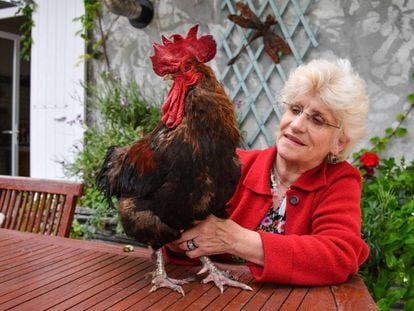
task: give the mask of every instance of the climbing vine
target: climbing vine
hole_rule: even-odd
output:
[[[111,68],[106,46],[107,39],[115,22],[118,20],[119,16],[115,18],[109,26],[105,29],[102,20],[102,0],[84,0],[85,14],[75,19],[75,21],[80,21],[83,28],[76,33],[81,36],[87,45],[87,52],[82,55],[82,59],[86,61],[90,59],[99,59],[103,58],[107,68],[107,71],[111,72]]]
[[[396,119],[397,123],[395,127],[387,127],[384,132],[384,136],[380,137],[381,136],[375,136],[370,138],[370,142],[373,146],[370,148],[364,148],[353,154],[353,159],[354,157],[353,163],[357,162],[363,152],[373,152],[377,153],[385,150],[389,143],[391,139],[395,137],[399,138],[407,135],[407,129],[403,125],[408,116],[414,108],[414,93],[407,95],[407,99],[410,104],[405,110],[397,115]],[[411,78],[414,79],[414,73]]]
[[[20,57],[25,60],[30,60],[30,55],[31,47],[33,43],[33,40],[31,35],[31,31],[34,26],[34,22],[32,16],[32,15],[38,5],[32,0],[19,0],[17,1],[13,1],[12,3],[18,6],[18,11],[17,9],[16,15],[20,15],[21,13],[24,18],[24,21],[20,28],[22,35],[20,43],[21,46],[20,51]]]
[[[87,45],[87,52],[81,56],[83,60],[96,59],[104,58],[105,63],[108,71],[110,71],[110,64],[106,48],[106,42],[107,40],[113,25],[117,20],[119,16],[114,19],[107,29],[104,28],[102,21],[102,0],[84,0],[85,13],[81,16],[73,20],[81,22],[82,28],[76,34],[81,36]],[[30,60],[31,46],[34,44],[31,32],[35,25],[32,16],[37,7],[37,3],[32,0],[16,0],[11,2],[18,7],[16,15],[21,15],[24,17],[24,21],[20,29],[22,33],[20,55],[22,59]],[[97,34],[93,34],[95,30],[97,30]]]

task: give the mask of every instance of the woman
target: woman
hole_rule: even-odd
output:
[[[334,63],[323,60],[315,60],[297,68],[290,76],[281,93],[280,102],[285,109],[276,138],[276,146],[260,151],[238,151],[242,165],[242,174],[238,187],[228,205],[229,219],[225,220],[211,216],[183,234],[181,238],[170,245],[173,250],[183,250],[189,258],[196,258],[203,255],[228,254],[246,261],[255,280],[298,285],[324,285],[345,282],[350,274],[356,273],[359,267],[367,258],[369,251],[360,234],[361,216],[360,208],[361,178],[358,170],[345,161],[354,146],[363,137],[368,107],[368,98],[365,83],[351,68],[349,61],[341,60]]]

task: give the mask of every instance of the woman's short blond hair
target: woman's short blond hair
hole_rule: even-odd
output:
[[[311,61],[298,67],[289,77],[282,90],[279,97],[279,102],[291,102],[295,97],[307,94],[318,94],[334,115],[341,125],[341,130],[345,136],[349,139],[349,143],[341,153],[336,155],[339,161],[345,160],[350,154],[355,146],[364,136],[366,132],[366,122],[368,110],[369,100],[365,81],[352,69],[350,62],[346,59],[339,59],[334,62],[320,59]]]

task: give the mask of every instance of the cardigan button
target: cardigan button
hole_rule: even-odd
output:
[[[298,205],[299,201],[299,197],[295,195],[292,195],[289,199],[290,204],[294,205],[294,206]]]

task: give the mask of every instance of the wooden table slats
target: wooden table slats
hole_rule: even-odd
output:
[[[149,293],[151,286],[150,274],[153,269],[150,250],[138,248],[129,253],[123,252],[122,246],[98,242],[75,240],[66,238],[28,233],[0,228],[0,310],[36,311],[41,310],[94,310],[98,311],[107,310],[117,311],[122,310],[224,310],[228,311],[243,310],[378,310],[361,279],[353,276],[345,283],[340,285],[315,287],[291,286],[263,283],[256,283],[245,266],[221,265],[222,268],[227,269],[241,281],[252,287],[254,291],[244,291],[237,288],[225,287],[223,295],[212,283],[204,284],[200,283],[204,276],[197,276],[200,267],[167,265],[167,272],[171,278],[186,278],[190,276],[196,276],[195,280],[183,285],[185,296],[165,288]]]

